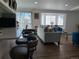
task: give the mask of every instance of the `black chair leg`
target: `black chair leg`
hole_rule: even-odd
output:
[[[33,59],[33,56],[30,56],[30,59]]]
[[[60,44],[60,40],[58,43],[58,48]]]

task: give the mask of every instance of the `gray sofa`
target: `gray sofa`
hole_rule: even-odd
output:
[[[45,43],[46,43],[58,42],[58,44],[59,44],[61,36],[62,33],[60,32],[46,32],[44,31],[44,27],[40,27],[40,25],[37,30],[37,34],[41,40]]]

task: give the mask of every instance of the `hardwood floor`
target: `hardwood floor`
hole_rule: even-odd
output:
[[[72,45],[72,41],[71,38],[67,39],[67,40],[64,38],[62,38],[60,42],[60,46],[59,47],[54,44],[48,44],[44,45],[38,38],[39,42],[38,43],[37,49],[34,54],[33,57],[33,59],[79,59],[79,47],[75,47]]]

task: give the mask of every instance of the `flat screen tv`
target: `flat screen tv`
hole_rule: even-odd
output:
[[[6,27],[4,28],[9,27],[16,27],[16,18],[11,18],[1,17],[0,20],[0,28]]]

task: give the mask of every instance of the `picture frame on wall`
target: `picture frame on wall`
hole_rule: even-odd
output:
[[[34,19],[39,19],[39,13],[34,13]]]

